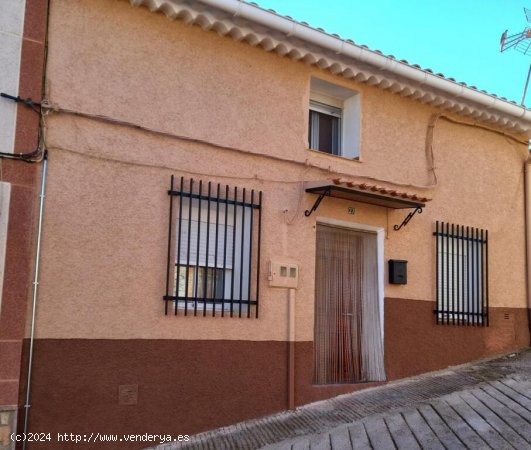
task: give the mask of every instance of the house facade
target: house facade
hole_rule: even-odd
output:
[[[238,0],[160,1],[50,1],[43,115],[48,158],[32,368],[29,430],[52,432],[193,434],[393,380],[529,346],[526,195],[526,170],[531,113],[518,105]],[[19,408],[25,403],[25,380],[20,389]],[[37,239],[33,208],[33,241]]]

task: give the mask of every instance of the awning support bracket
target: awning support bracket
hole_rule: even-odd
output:
[[[304,213],[306,217],[309,217],[318,207],[323,199],[325,195],[330,195],[330,188],[328,188],[325,190],[319,195],[311,209],[305,211]]]
[[[406,226],[416,213],[421,214],[423,211],[422,207],[418,207],[414,209],[416,210],[410,212],[403,221],[400,225],[394,225],[394,227],[393,227],[395,231],[399,231],[402,227]]]

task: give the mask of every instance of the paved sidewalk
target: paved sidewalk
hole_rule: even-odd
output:
[[[462,448],[481,449],[531,449],[531,349],[519,353],[390,383],[383,386],[362,391],[301,407],[296,410],[278,414],[195,435],[189,443],[160,445],[156,450],[199,449],[280,449],[284,450],[375,449],[458,449]]]

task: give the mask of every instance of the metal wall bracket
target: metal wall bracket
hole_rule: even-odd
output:
[[[325,195],[330,195],[330,188],[328,188],[319,195],[319,196],[310,210],[306,210],[304,213],[306,217],[308,217],[316,210],[323,199]]]
[[[395,231],[399,231],[402,227],[406,226],[416,213],[417,213],[421,214],[423,210],[422,211],[422,207],[416,207],[415,210],[409,213],[400,225],[394,225],[394,227],[393,227]]]

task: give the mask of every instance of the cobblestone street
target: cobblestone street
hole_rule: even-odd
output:
[[[462,448],[481,449],[531,449],[531,349],[522,352],[390,383],[382,387],[374,388],[301,407],[294,411],[285,412],[196,435],[186,444],[158,446],[156,450],[197,449],[280,449],[284,450],[375,449],[458,449]]]

